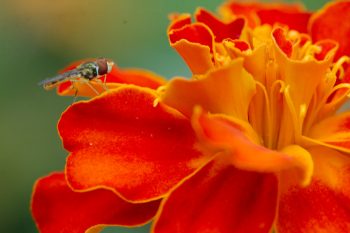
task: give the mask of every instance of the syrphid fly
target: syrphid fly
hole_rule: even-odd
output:
[[[96,92],[94,88],[89,84],[89,81],[94,80],[99,80],[99,78],[106,75],[111,72],[114,62],[108,59],[104,58],[99,58],[95,60],[83,63],[79,65],[74,69],[65,72],[50,78],[45,79],[38,83],[38,85],[43,86],[44,89],[48,90],[52,89],[57,86],[64,82],[68,81],[72,82],[74,87],[74,82],[80,82],[80,81],[84,82],[92,88]]]

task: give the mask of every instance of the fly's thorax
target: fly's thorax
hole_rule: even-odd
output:
[[[77,68],[81,74],[82,77],[87,79],[90,80],[96,78],[99,74],[99,67],[97,63],[95,62],[88,62],[81,65]]]

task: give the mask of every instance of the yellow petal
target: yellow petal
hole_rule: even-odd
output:
[[[214,113],[221,113],[238,118],[245,121],[248,121],[248,108],[251,100],[255,92],[255,82],[251,75],[243,68],[243,59],[236,59],[226,66],[208,72],[204,78],[188,80],[181,78],[176,78],[170,81],[166,87],[165,91],[161,98],[161,101],[177,109],[187,116],[191,116],[194,105],[200,105],[207,111]]]
[[[215,53],[214,48],[214,36],[209,28],[205,25],[201,23],[192,23],[184,26],[178,29],[170,30],[168,33],[170,44],[180,54],[191,70],[193,74],[204,74],[210,69],[214,67],[213,58],[212,54]]]

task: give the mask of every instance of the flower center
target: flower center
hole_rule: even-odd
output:
[[[265,52],[265,59],[261,59],[261,63],[265,61],[263,69],[253,71],[251,67],[244,66],[253,76],[256,82],[256,93],[249,106],[248,118],[249,122],[259,136],[263,145],[269,148],[278,150],[288,145],[295,144],[300,144],[304,135],[308,135],[310,128],[317,122],[334,113],[346,99],[350,88],[349,84],[342,82],[350,76],[344,72],[344,65],[350,61],[348,57],[342,57],[333,63],[334,55],[337,47],[335,43],[328,41],[312,44],[311,41],[303,41],[303,35],[291,30],[287,35],[280,34],[284,31],[273,30],[273,43],[266,43],[263,45]],[[249,52],[252,59],[258,59],[257,53],[258,47],[256,47]]]

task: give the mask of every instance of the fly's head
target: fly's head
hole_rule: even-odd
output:
[[[96,63],[98,67],[98,75],[105,75],[111,72],[112,68],[113,68],[114,62],[112,60],[104,58],[98,58],[96,61]]]

